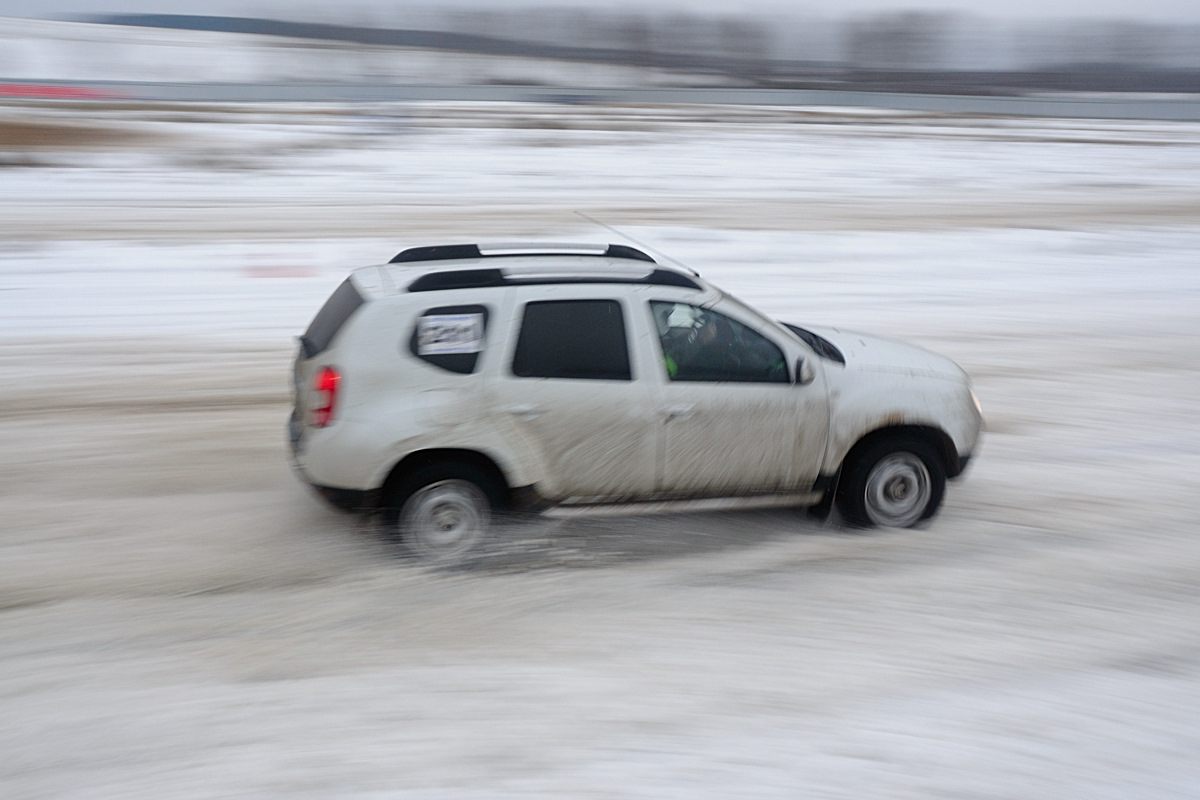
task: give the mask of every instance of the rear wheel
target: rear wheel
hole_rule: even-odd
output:
[[[475,549],[487,536],[496,510],[503,506],[504,491],[491,476],[470,464],[447,463],[431,465],[420,469],[404,480],[391,492],[385,517],[389,532],[411,555],[427,563],[444,564],[458,561]]]
[[[845,468],[837,493],[837,504],[842,515],[851,525],[906,528],[932,517],[939,507],[944,495],[946,479],[943,462],[932,446],[922,439],[911,436],[898,436],[877,441],[855,455]]]

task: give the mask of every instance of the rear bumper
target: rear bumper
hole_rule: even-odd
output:
[[[363,514],[370,514],[380,510],[380,492],[376,490],[356,490],[322,486],[309,483],[310,487],[328,504],[341,511]]]
[[[293,414],[287,424],[291,466],[301,481],[309,485],[318,496],[330,505],[339,510],[356,513],[374,513],[380,509],[381,491],[377,489],[371,490],[360,490],[326,486],[315,483],[309,476],[304,468],[301,456],[304,448],[303,427],[297,415]]]

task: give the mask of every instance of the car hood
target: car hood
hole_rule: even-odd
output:
[[[962,379],[966,377],[964,371],[952,360],[915,345],[889,338],[828,327],[803,326],[808,330],[827,340],[841,352],[845,359],[847,369],[877,372],[894,372],[952,379]]]

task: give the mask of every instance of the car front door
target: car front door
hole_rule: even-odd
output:
[[[495,415],[537,463],[538,489],[547,498],[637,499],[654,492],[657,416],[646,377],[645,348],[634,350],[630,340],[631,307],[628,287],[566,284],[517,287],[506,349],[506,360],[492,389]]]
[[[822,371],[812,363],[814,379],[805,386],[793,381],[797,358],[814,358],[795,343],[733,307],[705,307],[677,301],[653,300],[648,304],[661,360],[655,371],[661,418],[662,450],[657,487],[663,494],[681,496],[723,496],[808,490],[818,475],[826,443],[829,414]]]

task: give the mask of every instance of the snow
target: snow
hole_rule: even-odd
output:
[[[789,110],[425,104],[371,107],[94,107],[84,116],[55,104],[4,106],[0,124],[84,125],[121,134],[101,145],[5,147],[0,168],[0,437],[0,795],[6,798],[801,797],[1200,798],[1200,625],[1195,500],[1199,493],[1200,126]],[[975,462],[932,524],[918,531],[852,532],[785,509],[548,520],[516,531],[468,569],[427,571],[397,559],[368,525],[326,509],[289,475],[283,442],[292,339],[351,267],[383,261],[405,246],[482,239],[617,240],[573,212],[594,217],[784,319],[903,337],[954,358],[973,376],[990,428]]]

